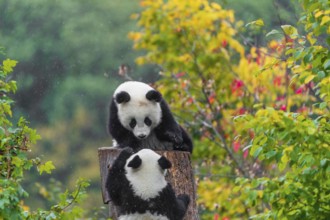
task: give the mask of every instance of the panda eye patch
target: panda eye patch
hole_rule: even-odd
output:
[[[133,128],[135,127],[137,123],[136,121],[137,120],[133,118],[133,120],[132,118],[129,124],[130,127]]]
[[[147,126],[151,126],[152,122],[149,117],[146,117],[144,121],[144,122]]]

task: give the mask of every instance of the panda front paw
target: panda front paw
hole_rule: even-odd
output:
[[[120,169],[125,166],[126,161],[133,153],[133,149],[129,147],[124,147],[119,154],[115,160],[113,166],[114,169]],[[108,168],[110,167],[109,165]]]
[[[179,135],[175,133],[168,131],[165,134],[168,138],[170,141],[170,142],[174,143],[175,146],[180,146],[182,144],[183,140],[180,133],[180,135]]]
[[[190,202],[190,197],[186,194],[181,194],[177,196],[177,199],[182,201],[185,207],[187,208]]]

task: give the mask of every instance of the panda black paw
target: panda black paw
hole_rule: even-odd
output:
[[[186,194],[181,194],[176,197],[183,202],[185,206],[185,207],[189,207],[188,206],[190,202],[190,197]]]
[[[182,194],[178,195],[177,199],[182,203],[183,203],[184,208],[187,209],[190,202],[190,197],[186,194]]]
[[[175,144],[176,145],[181,145],[183,141],[182,137],[175,133],[167,131],[165,134],[168,138],[170,141],[171,142]]]
[[[114,164],[118,166],[119,167],[123,166],[123,164],[125,164],[127,159],[134,153],[132,148],[128,147],[124,147],[121,151],[117,158],[116,159]]]

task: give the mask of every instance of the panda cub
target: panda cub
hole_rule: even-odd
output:
[[[110,106],[110,114],[108,126],[109,131],[114,141],[119,147],[128,146],[132,148],[135,152],[141,149],[146,148],[156,150],[179,150],[192,152],[193,146],[192,141],[187,133],[175,120],[167,104],[160,93],[145,83],[134,81],[127,81],[118,86],[114,93]]]
[[[122,150],[110,169],[107,177],[106,186],[110,196],[111,201],[118,207],[119,215],[118,214],[119,220],[131,220],[135,219],[158,220],[179,220],[183,219],[190,201],[189,196],[184,194],[176,197],[174,191],[169,183],[165,179],[166,170],[171,167],[170,161],[166,158],[149,149],[143,149],[134,154],[132,149],[127,147]]]

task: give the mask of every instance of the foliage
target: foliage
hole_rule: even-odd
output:
[[[260,219],[274,219],[278,218],[285,219],[326,219],[330,214],[329,195],[330,185],[329,174],[330,170],[329,161],[330,157],[329,144],[330,137],[329,130],[329,119],[325,116],[314,119],[310,119],[301,114],[278,111],[270,108],[259,110],[254,117],[246,115],[236,119],[239,128],[245,131],[253,130],[255,137],[252,142],[251,147],[251,155],[261,161],[266,166],[272,166],[272,168],[278,170],[277,176],[272,176],[265,174],[261,177],[250,180],[248,179],[236,179],[239,186],[236,190],[242,191],[246,198],[246,203],[250,206],[255,206],[260,203],[269,204],[272,209],[253,217]]]
[[[22,116],[19,120],[16,127],[12,124],[10,118],[12,114],[11,106],[13,101],[8,95],[16,91],[16,82],[10,79],[9,75],[17,63],[15,60],[5,59],[0,66],[0,119],[1,123],[0,132],[0,163],[1,167],[0,172],[0,215],[1,219],[72,219],[75,217],[81,217],[83,213],[81,207],[72,205],[80,202],[85,195],[85,190],[88,184],[85,180],[79,180],[76,187],[72,193],[67,191],[61,195],[58,204],[52,206],[49,211],[39,209],[36,211],[30,211],[28,206],[23,201],[29,196],[28,192],[22,186],[25,172],[34,167],[38,168],[40,175],[44,172],[49,173],[55,168],[51,160],[44,163],[37,157],[30,159],[27,154],[31,151],[31,145],[36,143],[40,137],[35,130],[28,127],[28,123]]]
[[[189,1],[155,1],[145,0],[140,3],[144,10],[139,14],[132,16],[138,20],[139,30],[128,35],[134,42],[134,48],[145,50],[147,54],[136,59],[137,64],[155,63],[163,67],[162,78],[158,86],[170,103],[173,110],[190,131],[196,141],[193,157],[197,167],[196,172],[199,182],[198,189],[200,212],[203,219],[218,218],[245,219],[249,218],[294,219],[324,219],[330,215],[329,201],[329,98],[330,92],[329,39],[329,4],[325,1],[300,1],[304,10],[297,28],[290,24],[284,24],[266,34],[267,44],[263,47],[250,45],[246,49],[239,40],[245,43],[245,38],[241,31],[263,31],[264,22],[260,20],[250,22],[244,26],[242,22],[235,22],[234,11],[223,9],[219,4],[205,0]]]
[[[127,32],[133,28],[133,23],[129,18],[129,14],[137,10],[137,3],[133,1],[125,1],[117,2],[102,0],[90,2],[86,1],[68,1],[64,0],[54,1],[33,0],[29,1],[11,0],[0,0],[0,12],[1,16],[0,23],[1,42],[5,45],[12,45],[7,51],[8,55],[20,61],[16,68],[15,76],[20,85],[20,89],[15,96],[17,103],[15,108],[22,110],[24,114],[29,116],[31,123],[46,123],[52,120],[48,118],[48,106],[54,102],[52,94],[58,92],[58,87],[60,87],[67,76],[74,76],[81,79],[85,76],[92,76],[97,80],[103,80],[111,85],[116,83],[115,76],[118,66],[124,63],[129,63],[139,54],[131,50],[132,44],[125,36]],[[145,75],[150,76],[147,68],[142,69],[134,72],[141,77]]]
[[[107,132],[106,125],[110,97],[114,89],[122,80],[118,74],[118,66],[126,63],[130,65],[130,71],[138,80],[155,81],[158,77],[152,65],[137,69],[132,63],[136,56],[141,53],[132,50],[132,43],[126,36],[128,31],[134,30],[134,23],[129,16],[132,12],[139,11],[138,2],[129,0],[119,1],[100,0],[96,1],[71,1],[61,0],[55,1],[33,0],[29,1],[11,0],[0,0],[0,42],[8,46],[6,52],[10,57],[20,60],[11,76],[20,85],[20,89],[11,96],[15,101],[13,108],[13,121],[18,121],[19,116],[24,116],[43,138],[37,142],[31,154],[32,157],[45,157],[52,162],[56,168],[52,173],[52,177],[62,182],[65,187],[72,188],[79,177],[90,180],[89,199],[84,201],[84,206],[91,210],[104,204],[100,198],[100,184],[97,151],[98,147],[110,145],[112,140]],[[39,175],[37,171],[31,170],[23,182],[24,188],[29,189],[29,196],[26,200],[32,210],[38,208],[47,208],[52,204],[40,196],[39,189],[35,186],[36,182],[46,185],[49,180],[48,175]]]
[[[5,45],[11,45],[7,50],[8,55],[20,61],[15,68],[15,72],[12,76],[21,87],[12,97],[15,101],[13,112],[13,122],[23,114],[43,138],[33,147],[32,156],[44,156],[51,160],[56,168],[51,176],[61,181],[64,186],[74,187],[77,177],[83,177],[90,180],[89,199],[85,203],[88,210],[103,205],[99,195],[100,183],[99,178],[97,156],[94,152],[98,147],[111,144],[110,137],[106,130],[107,112],[107,105],[114,88],[122,80],[118,75],[118,66],[125,63],[130,65],[130,77],[147,82],[153,82],[160,78],[158,66],[153,65],[136,67],[132,62],[136,57],[145,51],[132,51],[132,43],[125,37],[128,31],[136,30],[134,23],[129,17],[130,13],[142,11],[138,1],[125,0],[121,1],[109,1],[105,0],[91,1],[69,1],[61,0],[53,1],[33,0],[29,1],[11,0],[0,0],[0,40]],[[263,17],[267,31],[272,29],[272,25],[277,22],[272,0],[254,1],[234,0],[226,1],[225,6],[235,10],[237,19],[257,19]],[[36,182],[47,185],[49,180],[48,175],[40,175],[33,169],[23,183],[24,188],[29,189],[30,196],[24,201],[33,209],[50,207],[52,203],[43,199],[39,188],[35,186]],[[281,12],[292,25],[295,20],[292,6],[285,0],[280,0],[279,4]],[[211,142],[209,150],[198,149],[199,155],[219,155],[223,150]],[[246,42],[250,42],[255,39],[255,34],[248,30],[243,33]],[[206,145],[205,138],[202,142]],[[241,25],[242,30],[246,28]]]

